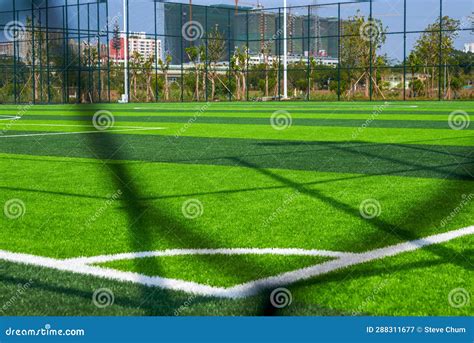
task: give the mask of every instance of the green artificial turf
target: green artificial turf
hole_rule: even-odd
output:
[[[362,252],[469,226],[474,224],[474,201],[468,200],[474,192],[474,164],[472,124],[463,130],[451,130],[447,124],[448,115],[455,110],[473,113],[473,102],[421,102],[391,103],[380,110],[384,103],[289,103],[138,104],[0,106],[0,115],[21,115],[20,120],[0,120],[0,204],[5,205],[10,199],[20,199],[24,206],[22,215],[16,219],[0,216],[0,250],[63,258],[183,248],[296,248]],[[472,240],[470,236],[432,247],[348,268],[289,286],[293,293],[294,305],[278,313],[296,315],[314,314],[325,315],[472,315],[472,306],[452,308],[446,300],[451,289],[462,287],[472,293]],[[5,272],[0,284],[0,305],[12,298],[19,284],[32,280],[34,286],[3,313],[61,315],[84,314],[137,315],[172,314],[192,297],[192,304],[180,310],[179,314],[206,315],[228,314],[232,315],[265,313],[266,295],[238,300],[221,300],[34,267],[2,262]],[[107,267],[219,286],[227,286],[296,269],[324,261],[318,257],[249,256],[225,256],[217,255],[135,259],[110,262]],[[116,291],[116,304],[101,311],[91,304],[91,293],[103,285]],[[115,125],[105,132],[95,130],[90,119],[97,110],[110,110],[116,118]],[[277,110],[288,110],[293,120],[291,127],[276,131],[270,124],[270,116]],[[360,204],[367,199],[375,199],[380,205],[380,215],[370,220],[360,215]],[[183,216],[182,205],[190,199],[199,200],[204,211],[194,219]]]
[[[212,286],[229,287],[246,282],[280,274],[284,272],[298,269],[314,265],[329,260],[329,258],[317,256],[292,256],[270,255],[209,255],[154,257],[122,260],[99,264],[101,266],[126,271],[130,271],[152,276],[158,276],[195,282]]]

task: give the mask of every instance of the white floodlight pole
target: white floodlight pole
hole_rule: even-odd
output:
[[[283,98],[286,99],[288,98],[288,94],[287,73],[287,0],[284,0],[283,11],[283,24],[284,28],[283,35],[283,87],[284,91],[283,94]]]
[[[124,31],[124,85],[124,93],[125,97],[123,100],[126,102],[130,101],[129,100],[128,75],[128,17],[127,0],[123,0],[123,11],[124,25],[123,23]]]

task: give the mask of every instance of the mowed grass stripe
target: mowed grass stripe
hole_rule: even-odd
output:
[[[162,108],[159,106],[141,109],[133,108],[126,106],[122,108],[113,108],[105,107],[100,104],[95,107],[87,108],[80,107],[76,108],[31,108],[24,111],[29,115],[55,113],[59,112],[63,115],[75,115],[79,113],[88,113],[92,114],[99,109],[108,110],[118,115],[129,115],[133,113],[154,115],[166,114],[167,115],[190,115],[197,113],[202,116],[209,115],[214,116],[218,115],[225,116],[266,115],[271,114],[278,109],[272,108],[266,109],[262,107],[258,106],[246,109],[240,107],[232,108],[215,108],[213,104],[206,107],[201,106],[187,107],[176,105],[176,108]],[[436,110],[402,109],[379,109],[376,107],[372,107],[365,109],[325,108],[327,109],[309,108],[290,108],[283,105],[277,110],[285,110],[291,114],[296,116],[301,115],[329,115],[333,116],[348,115],[387,115],[394,116],[399,115],[403,116],[418,115],[422,116],[449,115],[453,110],[448,108]],[[11,109],[1,108],[0,115],[18,115],[19,109],[17,108]]]
[[[183,137],[177,138],[159,135],[113,134],[99,132],[95,134],[3,138],[0,151],[4,153],[52,156],[64,156],[124,160],[239,166],[254,168],[273,168],[366,174],[375,175],[379,174],[471,180],[473,174],[474,156],[472,147],[360,143],[309,142],[297,141],[282,141],[193,137]],[[29,132],[17,132],[26,136]]]
[[[334,119],[323,119],[295,118],[291,120],[291,125],[304,126],[322,126],[345,127],[365,127],[369,126],[375,128],[415,128],[438,129],[451,129],[448,121],[412,120],[391,120],[387,119],[383,120],[373,119]],[[233,124],[256,125],[271,125],[273,121],[269,118],[223,117],[212,117],[206,116],[201,118],[181,116],[116,116],[114,121],[120,122],[167,123],[193,123],[195,122],[207,124]],[[69,121],[73,121],[92,122],[93,116],[71,116],[49,115],[35,115],[33,116],[24,116],[16,123],[32,120],[38,121],[39,120],[47,122],[60,120]],[[465,128],[474,130],[474,125]]]
[[[474,183],[470,181],[378,175],[365,175],[277,169],[166,163],[144,163],[87,159],[2,155],[0,165],[4,171],[0,182],[2,202],[14,198],[23,200],[27,210],[21,220],[11,220],[2,215],[0,221],[3,232],[0,249],[52,257],[61,258],[178,248],[261,248],[276,247],[317,249],[360,252],[471,225],[474,219],[474,202],[467,203],[445,226],[441,224],[469,193],[474,192]],[[380,216],[369,221],[361,216],[359,208],[363,199],[377,199],[382,209]],[[202,215],[192,221],[183,217],[182,205],[188,199],[199,199],[204,209]],[[117,200],[110,202],[111,194],[116,194],[120,188],[123,192]],[[136,207],[140,217],[132,216]],[[123,187],[133,187],[131,194]]]
[[[290,112],[291,118],[298,119],[329,119],[340,120],[344,119],[367,120],[371,121],[376,120],[395,120],[403,121],[407,120],[420,121],[443,121],[447,122],[449,119],[449,112],[440,112],[439,114],[431,115],[406,114],[399,116],[396,114],[388,114],[382,113],[378,114],[368,111],[364,114],[333,114],[329,112],[317,114],[305,111],[300,113]],[[133,110],[125,111],[110,111],[114,117],[166,117],[179,118],[183,117],[192,118],[199,121],[200,118],[210,117],[229,118],[265,118],[269,121],[272,116],[273,112],[269,111],[256,110],[252,111],[223,113],[221,112],[208,112],[192,111],[174,112],[158,111],[136,112]],[[52,112],[45,110],[39,110],[20,115],[13,111],[3,111],[4,113],[0,114],[0,118],[6,121],[10,118],[15,117],[19,119],[24,119],[47,116],[64,118],[64,121],[74,117],[81,117],[92,118],[96,111],[80,112]]]
[[[122,130],[119,134],[162,135],[177,137],[237,138],[242,139],[275,140],[283,140],[317,142],[361,142],[399,144],[418,144],[452,146],[474,146],[474,136],[471,130],[434,129],[398,128],[350,127],[316,126],[292,126],[283,130],[276,130],[270,125],[215,124],[205,124],[196,122],[190,123],[171,123],[118,122],[107,131]],[[0,139],[14,139],[8,137],[17,134],[21,131],[28,131],[32,133],[45,132],[75,132],[95,130],[92,122],[88,124],[82,121],[32,121],[11,122],[7,125],[4,134],[0,135]],[[122,131],[126,127],[139,128],[150,128],[150,130],[137,131],[133,129]],[[152,128],[164,128],[156,131]]]

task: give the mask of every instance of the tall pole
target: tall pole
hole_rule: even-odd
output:
[[[123,23],[125,35],[124,36],[124,93],[125,97],[123,100],[126,102],[130,101],[129,100],[128,75],[128,67],[129,69],[128,62],[128,8],[127,4],[128,0],[123,0],[123,11],[124,25]]]
[[[283,27],[284,25],[283,34],[283,87],[284,89],[283,98],[286,99],[288,98],[287,79],[287,0],[284,0],[283,11]]]

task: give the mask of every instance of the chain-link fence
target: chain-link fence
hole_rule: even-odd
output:
[[[20,1],[10,0],[0,6],[0,103],[83,103],[118,102],[127,93],[129,102],[282,100],[284,69],[284,9],[247,6],[202,6],[179,3],[166,3],[149,0],[38,0],[30,6],[22,6]],[[473,99],[473,63],[474,59],[473,4],[471,0],[367,0],[287,8],[287,62],[288,98],[295,100],[436,100]]]

